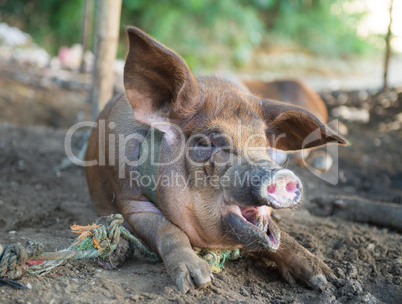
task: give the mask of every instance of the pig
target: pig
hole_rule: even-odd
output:
[[[307,110],[324,123],[328,123],[328,111],[324,102],[318,94],[303,82],[301,80],[291,79],[285,79],[283,80],[277,80],[268,82],[253,80],[252,81],[246,80],[242,80],[245,86],[254,94],[262,98],[269,99],[279,100],[293,104],[303,108]]]
[[[333,277],[331,269],[300,245],[285,232],[281,232],[270,216],[272,209],[294,208],[302,201],[303,184],[292,171],[282,168],[270,159],[268,147],[291,151],[320,146],[329,143],[345,145],[346,140],[328,128],[314,115],[302,108],[288,104],[259,98],[235,83],[213,76],[194,77],[184,60],[177,54],[136,27],[127,27],[129,47],[124,69],[125,95],[107,105],[100,114],[88,142],[86,175],[91,199],[98,213],[103,216],[121,212],[127,226],[143,243],[148,249],[158,254],[165,265],[168,273],[180,291],[186,293],[190,288],[207,286],[212,279],[210,266],[193,251],[192,246],[213,249],[239,249],[256,257],[274,261],[283,277],[289,283],[299,282],[313,288],[326,284],[328,278]],[[141,184],[141,162],[144,157],[155,157],[154,173],[155,181],[162,177],[165,183],[158,183],[151,189]],[[160,134],[160,143],[148,154],[143,147],[149,132]],[[318,135],[312,141],[304,142],[305,138],[315,130]],[[142,174],[147,177],[148,171],[143,170]]]
[[[299,106],[307,110],[314,115],[324,123],[328,123],[328,111],[324,102],[318,94],[306,84],[300,80],[292,79],[285,79],[267,82],[256,80],[242,80],[242,82],[250,91],[252,93],[262,98],[269,99],[279,100]],[[307,159],[310,156],[309,160],[311,164],[312,168],[319,170],[318,172],[326,172],[331,168],[333,161],[330,155],[321,150],[316,150],[310,154],[311,150],[304,150],[303,153],[299,152],[293,153],[293,158],[296,164],[305,168]],[[270,154],[274,161],[283,165],[288,158],[288,154],[280,151],[270,150]]]

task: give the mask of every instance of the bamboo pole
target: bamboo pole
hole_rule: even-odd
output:
[[[391,30],[392,24],[392,18],[393,0],[390,0],[389,15],[389,22],[387,34],[385,39],[386,43],[385,58],[384,64],[383,83],[383,90],[387,89],[388,87],[388,73],[389,61],[391,53],[391,46],[390,44],[392,36],[392,28]]]
[[[110,99],[112,98],[114,85],[114,79],[113,66],[117,51],[118,40],[121,8],[122,0],[98,0],[96,3],[96,9],[97,13],[95,30],[96,34],[95,41],[95,64],[93,74],[93,84],[90,96],[92,107],[92,117],[94,121],[99,113]]]
[[[86,0],[85,3],[83,19],[82,28],[82,54],[80,67],[79,71],[80,73],[84,73],[87,69],[85,59],[84,61],[85,52],[89,49],[90,39],[92,31],[92,24],[94,8],[94,1],[92,0]]]

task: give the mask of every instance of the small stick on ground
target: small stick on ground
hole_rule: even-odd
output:
[[[327,216],[332,215],[356,222],[367,223],[379,226],[391,228],[402,232],[402,206],[391,203],[370,201],[366,199],[358,197],[339,197],[337,198],[331,197],[329,198],[318,198],[313,200],[314,206],[310,208],[310,212],[316,215]]]

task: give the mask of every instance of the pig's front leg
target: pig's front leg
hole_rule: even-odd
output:
[[[180,291],[185,293],[192,287],[203,287],[209,284],[211,280],[211,271],[209,265],[203,260],[198,257],[192,248],[188,236],[178,227],[169,221],[162,212],[149,202],[135,201],[126,201],[122,203],[119,203],[119,207],[125,219],[133,229],[137,237],[141,239],[149,249],[159,254],[163,261],[171,278],[173,279]]]
[[[281,242],[277,251],[270,253],[264,253],[263,257],[270,259],[276,263],[283,277],[289,284],[294,285],[296,281],[298,281],[310,288],[317,289],[328,283],[326,278],[336,279],[331,269],[322,261],[302,246],[294,239],[285,232],[281,232]]]

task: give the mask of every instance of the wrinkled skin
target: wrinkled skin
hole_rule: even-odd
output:
[[[292,208],[300,202],[302,197],[302,184],[293,172],[281,168],[271,160],[267,148],[272,147],[288,151],[310,148],[330,143],[345,144],[345,139],[327,128],[312,114],[301,108],[278,102],[260,99],[231,82],[211,76],[194,78],[184,61],[175,53],[157,42],[137,28],[127,28],[130,45],[124,72],[125,96],[107,105],[98,118],[98,127],[94,128],[90,137],[86,157],[87,161],[97,160],[97,165],[87,166],[86,172],[89,189],[94,205],[101,216],[118,212],[123,215],[127,224],[149,249],[159,254],[166,266],[168,273],[182,292],[186,292],[192,287],[203,287],[211,282],[211,272],[209,266],[194,253],[191,246],[225,249],[238,248],[275,261],[284,277],[288,282],[300,281],[308,286],[317,287],[323,283],[331,272],[323,263],[278,228],[270,218],[271,208]],[[140,152],[140,146],[151,125],[163,133],[156,179],[168,177],[168,183],[156,186],[158,207],[149,201],[141,189],[137,162]],[[316,130],[317,136],[305,142],[306,137]]]

